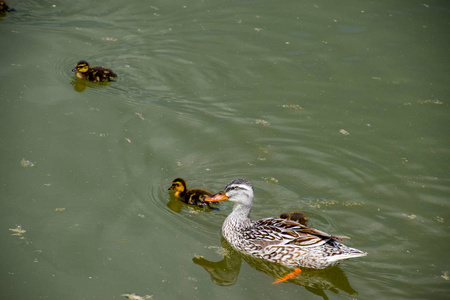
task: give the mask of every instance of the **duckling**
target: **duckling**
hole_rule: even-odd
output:
[[[10,11],[10,9],[6,3],[7,2],[1,1],[0,2],[0,14],[3,14]]]
[[[211,208],[210,203],[204,201],[205,198],[210,196],[213,194],[207,190],[199,189],[187,189],[187,185],[185,180],[181,178],[177,178],[173,180],[171,187],[167,190],[175,190],[174,196],[180,200],[188,204],[193,205],[199,206],[201,207],[206,205],[209,208],[215,210],[219,210],[218,208],[212,207]]]
[[[280,216],[280,218],[297,222],[305,226],[307,226],[308,219],[305,214],[299,211],[291,211],[283,213]]]
[[[90,67],[87,61],[82,60],[77,63],[75,68],[70,71],[76,72],[76,76],[81,79],[83,79],[95,82],[99,82],[110,81],[117,76],[111,69],[99,66]]]

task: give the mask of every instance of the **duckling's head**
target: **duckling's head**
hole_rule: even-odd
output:
[[[291,211],[283,213],[279,217],[283,219],[295,221],[305,226],[307,226],[308,219],[306,215],[303,213],[299,211]]]
[[[75,68],[70,71],[80,73],[84,73],[88,72],[89,68],[89,65],[87,61],[82,60],[78,62]]]
[[[168,189],[171,190],[175,190],[177,194],[178,193],[181,193],[185,191],[187,189],[185,180],[181,178],[177,178],[175,179],[174,179],[170,188]]]
[[[224,200],[228,200],[242,205],[252,207],[254,195],[252,183],[245,179],[234,179],[227,185],[223,191],[217,194],[204,199],[209,202],[215,202]]]

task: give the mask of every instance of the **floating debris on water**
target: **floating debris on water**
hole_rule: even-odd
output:
[[[301,105],[293,104],[286,104],[282,105],[283,108],[287,108],[293,110],[303,110],[303,107],[299,106]]]
[[[416,219],[417,216],[414,214],[410,213],[408,214],[402,213],[402,216],[404,216],[412,220]]]
[[[423,100],[421,99],[416,101],[420,104],[432,104],[441,105],[444,103],[436,99],[435,100],[429,99],[427,99]]]
[[[126,299],[139,300],[152,300],[153,298],[153,297],[149,295],[141,296],[137,295],[134,293],[130,294],[122,294],[122,296],[128,298]]]
[[[263,154],[268,154],[269,152],[270,151],[261,145],[257,144],[256,146],[257,146],[259,152],[261,152]]]
[[[309,207],[319,209],[323,206],[327,207],[330,206],[338,205],[340,203],[336,200],[318,199],[317,200],[308,202],[308,206],[311,206]]]
[[[103,37],[102,40],[109,41],[113,41],[114,42],[118,41],[118,39],[110,37]]]
[[[365,203],[357,202],[350,201],[346,201],[341,205],[348,207],[363,206],[364,204]]]
[[[266,121],[262,119],[258,119],[253,122],[257,125],[263,126],[265,127],[269,127],[271,125],[270,122]]]
[[[24,230],[20,225],[15,228],[9,228],[9,230],[13,232],[12,236],[20,236],[21,238],[22,234],[23,234],[27,232],[28,231]]]
[[[278,183],[278,179],[277,179],[273,177],[262,177],[262,179],[266,181],[268,183],[273,183],[277,184]]]
[[[440,223],[444,223],[444,218],[440,217],[441,216],[438,216],[434,217],[435,220]]]
[[[56,213],[57,212],[61,212],[65,211],[65,208],[55,208]]]
[[[344,129],[340,129],[339,132],[344,135],[346,136],[350,134],[347,130]]]
[[[32,161],[27,160],[24,158],[23,157],[20,163],[22,167],[34,167],[36,166],[35,163],[31,162]]]
[[[217,254],[221,256],[229,256],[229,251],[225,248],[218,246],[208,246],[208,249],[215,249],[216,254]]]
[[[448,271],[443,271],[443,275],[442,273],[441,278],[442,278],[448,281],[449,279],[450,281],[450,278],[448,274]]]
[[[135,115],[139,117],[141,120],[145,120],[145,119],[141,113],[135,112]]]
[[[136,215],[140,218],[144,219],[145,217],[145,215],[141,214]]]

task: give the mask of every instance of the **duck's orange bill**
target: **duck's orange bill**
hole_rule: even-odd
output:
[[[203,200],[209,202],[214,202],[228,200],[228,197],[224,194],[226,193],[221,192],[206,198]]]
[[[297,268],[294,271],[284,276],[277,279],[272,283],[275,284],[285,281],[289,279],[294,278],[299,274],[301,273],[301,269]]]

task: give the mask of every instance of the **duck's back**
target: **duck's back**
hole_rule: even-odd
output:
[[[233,222],[233,218],[225,221],[222,232],[227,241],[236,249],[245,253],[267,260],[289,266],[296,266],[320,269],[338,264],[342,260],[367,254],[359,250],[348,247],[339,242],[337,238],[326,233],[312,228],[307,227],[296,222],[288,220],[276,218],[267,218],[254,221],[250,220],[247,224]]]

